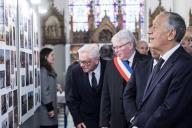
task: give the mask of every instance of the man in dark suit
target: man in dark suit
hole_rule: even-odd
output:
[[[76,66],[71,69],[71,94],[69,94],[69,98],[68,99],[67,104],[71,113],[76,127],[79,128],[98,128],[99,126],[99,112],[101,96],[101,91],[103,83],[103,76],[105,68],[105,62],[100,60],[99,53],[99,48],[97,44],[87,44],[82,47],[78,50],[79,58],[79,62]]]
[[[127,121],[130,122],[133,120],[138,108],[138,107],[142,100],[144,91],[147,83],[148,78],[153,68],[157,63],[159,59],[160,55],[159,52],[153,49],[150,49],[150,51],[152,58],[142,61],[137,62],[137,63],[134,68],[133,72],[130,79],[127,84],[127,85],[125,88],[123,95],[123,101],[124,109]]]
[[[185,33],[186,27],[185,23],[182,17],[176,13],[168,12],[162,12],[157,16],[153,22],[153,26],[149,30],[149,36],[150,42],[149,47],[158,50],[160,53],[161,58],[158,63],[154,68],[148,80],[141,103],[140,104],[136,115],[132,122],[133,126],[140,128],[186,128],[191,127],[192,115],[192,110],[191,112],[192,104],[192,92],[191,94],[192,86],[192,57],[181,47],[180,42],[183,37]]]
[[[135,49],[136,45],[136,41],[134,36],[130,31],[126,30],[121,30],[113,36],[111,41],[112,41],[114,53],[116,57],[112,60],[108,62],[106,68],[103,87],[101,101],[100,122],[100,127],[121,128],[127,128],[129,124],[127,124],[123,108],[123,91],[128,79],[122,75],[120,70],[118,70],[119,66],[117,63],[119,63],[115,60],[118,58],[120,62],[129,61],[129,66],[134,67],[137,61],[144,59],[147,56],[139,54]]]

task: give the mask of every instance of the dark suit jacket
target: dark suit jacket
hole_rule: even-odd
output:
[[[72,91],[70,95],[70,97],[67,103],[68,106],[73,118],[76,127],[79,123],[84,122],[87,127],[88,128],[98,128],[99,126],[99,112],[101,96],[101,92],[103,83],[103,78],[105,67],[105,62],[103,61],[101,61],[101,68],[100,79],[99,84],[96,90],[91,87],[88,76],[88,73],[84,73],[80,65],[76,66],[72,69],[72,80],[71,87]]]
[[[153,58],[149,58],[149,59],[143,61],[139,61],[136,65],[129,81],[128,82],[126,87],[125,88],[123,96],[123,102],[126,118],[128,122],[130,121],[132,117],[134,117],[138,108],[138,107],[142,100],[144,91],[147,83],[148,78],[152,70],[153,66]]]
[[[118,70],[116,68],[114,64],[114,60],[110,60],[112,61],[109,61],[106,67],[105,75],[104,80],[103,88],[102,93],[101,103],[100,120],[100,127],[109,127],[110,125],[110,128],[127,128],[128,126],[125,116],[123,108],[123,91],[126,84],[125,80],[123,78],[120,74]],[[137,52],[136,52],[133,63],[133,67],[132,65],[133,68],[137,62],[143,59],[148,58],[144,55],[142,55]]]
[[[134,121],[134,125],[138,126],[140,128],[185,128],[191,127],[192,115],[192,92],[191,94],[192,86],[192,57],[180,46],[170,57],[165,63],[152,82],[150,88],[144,94],[141,105],[139,107],[139,111],[136,115],[136,117]]]
[[[66,73],[65,80],[65,98],[66,102],[69,102],[70,100],[70,96],[72,92],[70,91],[72,91],[71,88],[71,84],[73,83],[72,80],[72,72],[73,68],[79,65],[79,63],[77,62],[75,62],[70,65],[69,66]]]

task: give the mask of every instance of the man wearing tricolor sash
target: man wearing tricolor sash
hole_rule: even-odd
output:
[[[113,60],[109,61],[106,67],[104,81],[101,99],[100,118],[100,127],[105,128],[109,128],[107,127],[114,128],[126,128],[130,125],[128,124],[127,124],[123,108],[123,98],[122,100],[123,95],[123,91],[125,87],[127,82],[131,76],[132,70],[136,63],[141,60],[148,58],[144,55],[139,54],[135,49],[136,45],[136,41],[134,36],[130,31],[126,30],[121,30],[113,36],[111,41],[112,43],[115,56]]]

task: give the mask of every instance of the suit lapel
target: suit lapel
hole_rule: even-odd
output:
[[[151,84],[150,87],[146,92],[143,97],[143,98],[142,102],[144,103],[145,101],[150,95],[153,91],[157,85],[158,83],[168,71],[172,68],[174,63],[178,57],[180,52],[181,52],[182,48],[180,47],[181,48],[177,48],[179,49],[175,51],[165,63],[154,79],[151,81],[151,74],[147,83],[147,86],[146,87],[150,86],[148,85]]]
[[[88,73],[84,73],[84,79],[85,77],[84,82],[84,84],[86,88],[91,89],[91,84],[89,80],[89,77]]]

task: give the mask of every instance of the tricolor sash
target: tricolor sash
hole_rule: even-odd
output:
[[[127,83],[130,78],[132,73],[133,72],[131,67],[130,67],[126,61],[123,61],[118,58],[120,57],[114,57],[114,63],[117,69],[121,75],[126,81]]]

